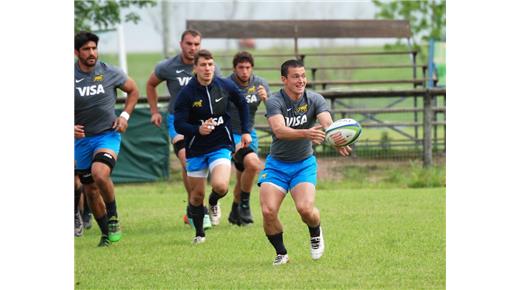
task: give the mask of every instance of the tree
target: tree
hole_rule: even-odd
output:
[[[438,40],[445,40],[446,18],[446,0],[435,0],[405,1],[401,0],[395,1],[389,1],[373,0],[374,5],[379,8],[379,12],[375,16],[376,18],[385,19],[395,19],[408,20],[414,37],[414,43],[418,44],[415,38],[420,37],[420,39],[428,41],[431,38]]]
[[[100,1],[75,1],[75,32],[82,31],[92,31],[94,27],[98,30],[104,30],[113,28],[113,26],[122,22],[121,9],[133,7],[142,8],[148,6],[152,7],[156,5],[156,1],[142,1],[120,0],[104,0]],[[136,23],[141,19],[135,12],[129,12],[124,15],[124,21]]]

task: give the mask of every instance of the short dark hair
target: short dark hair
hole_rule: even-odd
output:
[[[183,41],[184,37],[188,34],[192,35],[194,37],[198,36],[202,38],[202,34],[198,31],[194,29],[188,29],[184,31],[181,36],[181,42]]]
[[[93,33],[85,31],[79,31],[75,36],[75,50],[79,51],[80,48],[87,43],[87,42],[92,41],[96,43],[96,47],[98,45],[99,37]]]
[[[194,64],[197,64],[199,58],[209,59],[213,59],[213,57],[210,51],[205,49],[200,49],[202,50],[197,51],[194,56]]]
[[[253,68],[254,66],[254,59],[252,55],[248,52],[246,51],[243,51],[236,53],[233,59],[233,67],[235,68],[239,63],[248,62],[250,63]]]
[[[296,68],[300,67],[304,67],[304,63],[300,60],[295,59],[291,59],[284,62],[281,67],[281,75],[287,77],[288,75],[288,68],[291,67]]]

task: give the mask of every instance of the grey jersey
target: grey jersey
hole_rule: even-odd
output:
[[[307,129],[313,127],[316,121],[318,114],[329,110],[328,105],[323,96],[314,92],[306,90],[301,98],[295,101],[291,100],[282,89],[278,92],[273,94],[266,102],[266,118],[281,114],[284,118],[286,126],[295,129]],[[270,155],[276,159],[289,162],[294,162],[304,160],[313,154],[312,141],[307,139],[287,140],[278,139],[273,133],[273,141],[270,148]]]
[[[253,74],[250,78],[248,85],[244,87],[240,86],[236,79],[236,75],[233,73],[227,78],[234,82],[238,87],[240,91],[245,98],[248,104],[249,108],[249,121],[248,126],[250,133],[253,128],[255,120],[255,114],[261,102],[261,98],[257,96],[256,91],[257,93],[258,86],[261,85],[265,88],[268,96],[270,95],[270,91],[269,87],[267,83],[264,79]],[[241,125],[238,110],[234,104],[230,102],[230,107],[229,105],[228,112],[231,117],[232,130],[234,134],[241,134]]]
[[[170,97],[168,109],[168,112],[172,114],[174,113],[174,108],[175,100],[177,95],[184,86],[190,81],[193,76],[193,64],[183,64],[181,54],[180,54],[172,58],[161,61],[155,68],[154,74],[161,80],[165,80],[167,85],[168,90]],[[216,65],[215,72],[216,76],[222,76],[219,69]]]
[[[92,71],[88,73],[81,71],[76,61],[74,66],[75,70],[75,125],[83,125],[86,136],[90,136],[98,134],[111,128],[116,118],[115,111],[115,103],[117,95],[116,88],[122,87],[129,77],[120,69],[102,62],[98,61]]]

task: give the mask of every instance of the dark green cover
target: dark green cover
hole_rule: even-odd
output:
[[[148,108],[136,108],[132,114],[130,119],[128,128],[126,132],[122,134],[122,139],[121,146],[116,165],[112,173],[112,178],[114,183],[137,182],[145,182],[163,180],[169,179],[169,157],[170,149],[168,133],[166,125],[166,113],[163,113],[163,121],[160,128],[157,127],[150,122],[150,112]],[[119,115],[122,110],[116,108],[116,114]]]

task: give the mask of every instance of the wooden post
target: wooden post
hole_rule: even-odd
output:
[[[299,55],[298,44],[298,25],[295,25],[294,28],[294,50],[295,58],[297,59],[299,58],[298,53]]]
[[[432,166],[433,162],[432,157],[432,137],[433,117],[432,98],[432,94],[430,89],[426,89],[426,92],[424,96],[424,100],[423,104],[424,108],[423,118],[424,116],[423,129],[423,167],[427,168]]]
[[[166,1],[165,1],[161,3],[161,16],[162,28],[162,32],[163,56],[165,59],[169,57],[170,41],[170,28],[169,21],[171,17],[170,16],[170,4]]]

